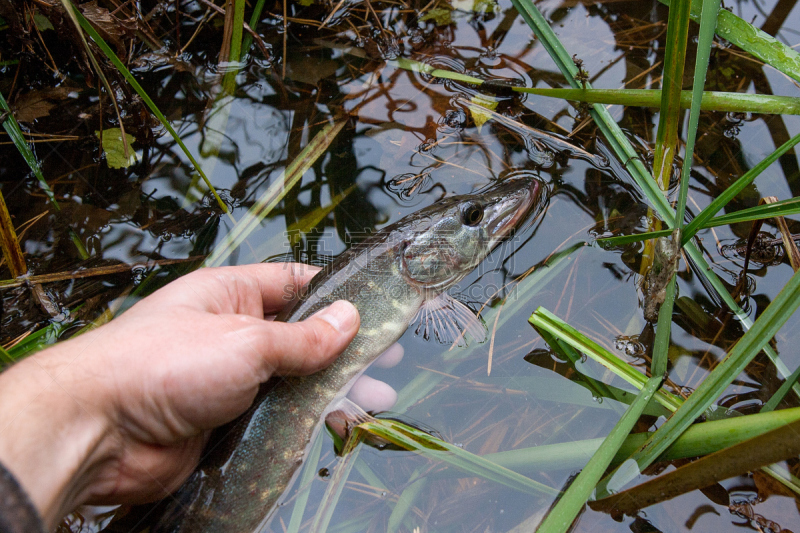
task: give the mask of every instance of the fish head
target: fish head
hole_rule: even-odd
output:
[[[545,185],[537,179],[526,177],[506,180],[483,191],[472,194],[446,198],[419,212],[405,228],[397,228],[403,234],[402,265],[401,269],[407,279],[417,286],[435,292],[441,292],[456,283],[477,266],[492,250],[502,240],[526,220],[532,211],[538,211],[543,204]]]

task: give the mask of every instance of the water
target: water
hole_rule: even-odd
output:
[[[331,8],[290,4],[287,57],[284,63],[281,4],[268,6],[257,28],[274,55],[248,57],[236,79],[238,89],[226,109],[227,122],[208,119],[208,96],[216,93],[216,60],[221,32],[209,24],[177,60],[172,6],[162,18],[165,48],[140,60],[136,72],[239,220],[323,126],[346,115],[347,125],[283,200],[225,263],[245,264],[281,255],[315,262],[339,253],[362,236],[447,195],[466,193],[513,174],[530,173],[550,183],[552,194],[547,214],[497,251],[461,285],[463,295],[480,305],[502,287],[554,253],[613,232],[643,231],[647,207],[632,179],[620,171],[592,124],[564,101],[528,95],[498,97],[496,112],[521,124],[496,118],[479,127],[468,102],[479,93],[474,86],[406,70],[384,59],[409,58],[440,68],[490,79],[516,80],[528,87],[565,86],[563,78],[508,0],[478,12],[453,10],[450,25],[418,21],[411,10],[424,6],[373,2],[386,32],[382,33],[362,3],[342,7],[323,30],[316,28]],[[163,266],[143,288],[145,292],[195,266],[231,231],[231,222],[193,176],[188,162],[169,136],[129,108],[128,129],[144,142],[135,146],[141,162],[128,170],[110,170],[100,158],[92,120],[78,120],[82,113],[97,118],[97,92],[84,89],[62,104],[63,113],[40,117],[31,129],[79,138],[34,145],[44,172],[65,209],[34,221],[46,208],[44,195],[12,147],[4,146],[0,158],[5,178],[1,188],[18,228],[31,221],[23,243],[34,275],[111,264],[145,264],[128,272],[45,285],[60,309],[74,310],[83,301],[93,305],[52,319],[29,300],[28,288],[3,289],[2,342],[54,321],[69,321],[68,333],[95,317],[112,298],[145,280],[158,260],[187,260]],[[437,430],[447,440],[479,455],[606,436],[625,406],[579,386],[576,370],[553,358],[526,318],[539,306],[544,307],[633,365],[643,368],[652,353],[653,330],[643,317],[639,270],[641,244],[617,248],[579,247],[543,283],[510,291],[492,347],[492,374],[487,377],[488,342],[463,353],[407,333],[402,340],[406,355],[399,367],[368,372],[401,391],[397,411]],[[390,523],[401,531],[531,531],[552,503],[550,498],[521,493],[411,453],[362,447],[335,511],[330,531],[386,531]],[[641,2],[544,2],[539,5],[570,53],[582,59],[595,87],[658,87],[667,13],[661,5]],[[573,531],[729,531],[734,527],[797,527],[798,513],[793,499],[756,475],[726,480],[717,489],[729,494],[732,506],[699,490],[618,520],[586,509]],[[688,209],[694,214],[730,182],[800,130],[797,117],[703,113]],[[683,262],[670,351],[670,380],[685,390],[693,389],[743,332]],[[794,96],[797,88],[780,73],[738,57],[727,44],[714,49],[707,87],[716,90],[758,90]],[[718,276],[733,286],[745,260],[734,251],[749,231],[748,224],[701,232],[702,244]],[[728,211],[755,205],[761,196],[791,197],[799,192],[797,156],[791,151],[733,202]],[[780,385],[767,361],[758,359],[725,394],[725,405],[752,414]],[[786,260],[752,264],[745,308],[755,318],[793,273]],[[613,106],[610,110],[636,146],[647,147],[655,137],[656,111]],[[776,348],[790,369],[800,364],[795,317],[776,336]],[[554,466],[522,472],[538,481],[560,489],[581,467]],[[589,359],[577,365],[578,372],[624,390],[632,388]],[[733,11],[762,25],[775,2],[739,2]],[[331,479],[316,475],[303,525],[307,529]],[[326,439],[319,462],[306,467],[333,472],[340,461]],[[794,8],[777,37],[794,46],[798,14]],[[71,227],[94,256],[80,260],[66,232]],[[573,149],[536,140],[535,127],[575,144]],[[294,511],[291,498],[280,510],[272,529],[281,532]],[[206,10],[201,4],[183,3],[182,14],[201,18]],[[187,19],[181,30],[181,47],[198,26]],[[635,430],[654,429],[659,420],[645,416]],[[14,66],[0,70],[7,84],[14,76]],[[215,150],[211,127],[221,128]]]

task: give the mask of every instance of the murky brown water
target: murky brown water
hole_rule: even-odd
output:
[[[402,57],[486,79],[511,79],[530,87],[566,86],[564,79],[508,0],[473,11],[469,2],[452,11],[450,25],[418,20],[424,3],[373,2],[383,32],[363,3],[348,3],[320,30],[330,6],[289,4],[287,54],[284,62],[282,6],[269,4],[257,29],[273,54],[266,59],[254,48],[236,79],[237,91],[226,109],[227,121],[208,117],[218,81],[216,58],[222,33],[210,21],[178,59],[174,55],[208,15],[203,3],[182,3],[181,39],[172,29],[172,5],[151,23],[165,47],[155,52],[136,47],[136,74],[199,161],[238,220],[326,123],[348,120],[329,148],[225,265],[288,258],[314,261],[339,253],[362,235],[450,194],[469,192],[510,174],[531,173],[551,184],[551,201],[546,215],[492,255],[486,264],[462,283],[462,295],[480,304],[504,285],[559,250],[587,241],[556,266],[544,282],[511,292],[493,344],[492,374],[486,376],[489,342],[452,359],[445,346],[407,334],[401,340],[407,354],[399,367],[368,372],[401,391],[396,411],[438,430],[449,441],[480,454],[602,437],[614,426],[622,409],[614,401],[598,399],[573,380],[579,372],[622,388],[630,388],[590,360],[574,369],[554,359],[526,319],[541,305],[632,363],[645,368],[654,332],[642,315],[638,273],[641,245],[607,249],[591,244],[598,235],[644,229],[646,206],[632,179],[620,171],[591,122],[564,101],[532,96],[499,97],[496,112],[515,121],[495,119],[477,127],[468,101],[478,93],[474,86],[429,78],[385,61]],[[231,231],[231,222],[194,178],[185,156],[129,93],[121,94],[140,162],[127,170],[108,169],[94,135],[101,108],[95,91],[84,88],[74,64],[61,92],[46,95],[57,107],[25,124],[32,132],[61,136],[36,138],[35,152],[63,210],[48,210],[45,196],[12,145],[0,151],[2,192],[22,233],[27,262],[34,275],[122,264],[140,265],[111,274],[42,285],[58,308],[52,317],[32,298],[29,286],[3,290],[2,343],[55,321],[69,333],[98,315],[112,299],[134,286],[144,293],[198,265]],[[532,531],[553,501],[464,474],[413,454],[363,448],[338,503],[330,531],[432,531]],[[546,2],[538,4],[570,53],[582,59],[595,88],[658,88],[668,11],[657,2]],[[696,491],[621,520],[586,509],[574,532],[714,531],[800,529],[796,502],[756,475],[727,480],[714,490]],[[797,117],[702,114],[688,209],[695,213],[738,176],[800,130]],[[670,380],[692,390],[743,331],[692,271],[682,266],[670,354]],[[782,74],[751,60],[721,40],[712,52],[707,88],[795,95],[798,88]],[[755,205],[763,195],[787,199],[800,193],[797,154],[790,152],[765,172],[728,207],[732,210]],[[754,413],[781,384],[767,360],[757,360],[729,389],[721,403],[744,413]],[[738,249],[750,226],[743,224],[702,232],[702,245],[717,274],[733,287],[744,262]],[[766,307],[793,272],[779,250],[752,266],[746,307],[753,318]],[[737,2],[733,11],[753,24],[779,28],[778,38],[796,45],[800,13],[789,1],[786,20],[776,20],[771,2]],[[610,108],[646,160],[655,135],[658,114],[654,110]],[[0,67],[3,94],[18,98],[51,85],[53,73],[22,64],[18,81],[16,64]],[[796,318],[778,333],[776,348],[790,369],[800,364]],[[581,465],[519,470],[538,481],[560,489]],[[320,476],[313,482],[304,528],[322,499],[329,480]],[[334,468],[338,460],[326,435],[320,462],[307,468]],[[541,150],[534,127],[560,137],[564,146]],[[278,532],[290,521],[294,502],[288,501],[271,527]],[[92,256],[81,260],[67,231],[73,229]],[[638,432],[658,423],[655,417],[643,417]],[[101,107],[107,128],[112,120],[106,100]],[[154,262],[182,260],[154,268]]]

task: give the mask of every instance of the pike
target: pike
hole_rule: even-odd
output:
[[[315,276],[292,302],[275,319],[290,322],[301,321],[337,300],[350,300],[360,312],[361,322],[357,336],[331,366],[310,376],[274,378],[265,383],[252,407],[241,417],[218,432],[222,437],[212,442],[201,465],[178,491],[154,530],[158,532],[217,532],[240,533],[259,531],[268,525],[280,498],[297,473],[310,443],[323,424],[326,415],[344,403],[351,384],[375,358],[396,342],[414,321],[420,321],[417,330],[441,340],[460,338],[465,331],[478,340],[485,339],[485,327],[466,305],[445,293],[481,263],[497,244],[544,204],[543,183],[529,178],[513,178],[475,194],[446,198],[385,228],[358,245],[350,248]]]

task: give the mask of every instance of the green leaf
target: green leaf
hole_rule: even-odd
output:
[[[648,403],[661,385],[664,377],[651,377],[636,399],[617,423],[587,464],[537,529],[537,533],[565,533],[572,524],[575,518],[591,495],[594,488],[637,421]]]
[[[128,156],[125,155],[126,147],[122,137],[122,130],[119,128],[110,128],[102,131],[102,136],[100,131],[95,131],[95,134],[101,139],[103,151],[105,155],[108,166],[113,169],[126,168],[137,162],[137,156],[133,150],[128,149]],[[134,143],[137,140],[130,134],[126,134],[130,144]]]
[[[410,512],[416,500],[427,486],[428,482],[428,478],[419,478],[412,482],[403,490],[398,499],[397,503],[388,519],[387,528],[387,533],[393,533],[399,530],[404,519]],[[422,470],[420,468],[412,474],[412,478],[419,476]]]
[[[499,7],[498,3],[494,0],[473,0],[472,11],[476,13],[490,13],[498,11]]]
[[[670,229],[666,229],[638,234],[626,235],[611,237],[598,238],[597,242],[604,245],[615,246],[619,246],[631,243],[644,241],[646,240],[670,236],[674,231]]]
[[[48,17],[37,11],[33,16],[33,20],[35,25],[37,29],[41,32],[48,30],[54,30],[54,27]]]
[[[494,111],[497,107],[499,103],[496,99],[479,94],[476,94],[471,98],[469,108],[470,112],[478,130],[481,131],[483,125],[493,116],[485,111],[487,110]]]
[[[420,72],[430,76],[442,79],[450,79],[466,83],[479,85],[483,83],[481,79],[463,74],[446,70],[434,68],[428,64],[417,61],[404,58],[401,57],[393,61],[387,61],[387,64],[395,67],[414,72]]]
[[[433,20],[436,26],[445,26],[452,23],[452,18],[451,16],[452,10],[447,8],[431,8],[418,20],[423,21]]]

